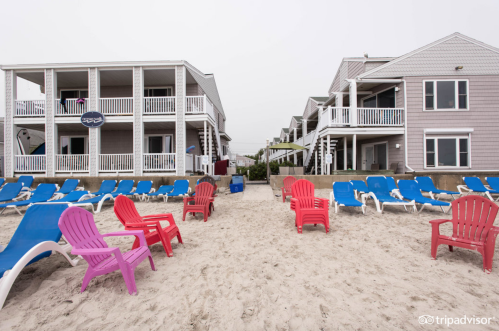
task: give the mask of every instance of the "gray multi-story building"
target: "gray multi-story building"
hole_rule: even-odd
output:
[[[229,137],[225,132],[226,118],[213,74],[204,74],[186,61],[153,61],[149,62],[117,62],[16,65],[2,65],[6,79],[4,137],[5,176],[14,176],[25,173],[52,177],[74,175],[93,176],[110,175],[182,175],[197,171],[212,172],[212,165],[216,160],[227,159],[236,160],[229,147]],[[42,131],[45,135],[45,155],[29,155],[20,152],[17,141],[18,127]],[[17,96],[17,77],[39,85],[45,96],[44,100],[20,100]],[[105,117],[104,125],[96,128],[88,128],[81,123],[81,116],[90,111],[98,112]],[[208,155],[209,165],[202,165],[202,155]]]
[[[366,55],[359,58],[344,58],[328,91],[328,96],[309,98],[300,122],[293,116],[287,139],[307,148],[302,152],[273,151],[270,158],[281,161],[287,158],[315,174],[329,174],[334,170],[355,169],[363,170],[395,168],[398,173],[417,171],[497,171],[499,167],[499,153],[495,153],[499,138],[499,49],[458,33],[443,38],[400,57],[370,58]],[[321,162],[328,152],[332,155],[332,163]]]

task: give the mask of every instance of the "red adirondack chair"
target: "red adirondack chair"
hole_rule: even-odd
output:
[[[171,242],[173,238],[177,237],[178,242],[182,244],[183,242],[178,228],[171,213],[154,215],[140,216],[136,209],[133,201],[123,195],[119,195],[115,200],[114,211],[121,223],[125,226],[125,230],[143,230],[145,235],[146,241],[148,246],[161,241],[166,253],[169,257],[173,257],[173,251],[171,246]],[[139,238],[136,237],[136,239],[132,247],[132,249],[139,247],[140,243]],[[169,225],[163,229],[161,226],[160,221],[168,221]]]
[[[477,195],[468,195],[452,201],[452,220],[441,219],[429,221],[432,225],[432,232],[431,253],[432,259],[436,259],[437,249],[440,244],[448,245],[451,252],[453,251],[453,246],[475,250],[482,254],[483,258],[483,268],[486,273],[491,273],[496,238],[499,233],[499,227],[493,226],[499,208],[496,204],[485,198]],[[445,236],[440,234],[439,225],[448,222],[453,222],[453,232],[452,236]]]
[[[314,185],[306,180],[302,179],[295,182],[292,186],[293,198],[291,204],[291,209],[295,211],[296,216],[295,221],[295,226],[297,227],[298,233],[302,233],[303,225],[306,224],[314,224],[315,227],[318,224],[323,224],[327,234],[329,231],[329,203],[328,199],[314,197]]]
[[[284,187],[281,187],[282,193],[283,203],[285,202],[286,198],[286,196],[292,196],[292,186],[297,180],[295,177],[291,176],[287,176],[283,181]]]
[[[212,197],[214,189],[212,185],[207,182],[203,182],[196,186],[196,192],[195,196],[191,197],[184,197],[183,221],[185,221],[185,217],[188,212],[191,212],[195,217],[195,213],[203,213],[204,217],[204,222],[206,222],[208,218],[211,214],[211,210],[214,210],[214,198]],[[190,204],[188,203],[194,200],[194,204]]]

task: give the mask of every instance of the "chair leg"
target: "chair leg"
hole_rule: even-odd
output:
[[[152,257],[152,255],[150,253],[150,251],[148,257],[150,264],[151,268],[153,271],[157,271],[156,270]]]
[[[438,237],[436,236],[432,236],[431,247],[431,256],[433,260],[436,260],[436,256],[438,247]]]
[[[179,243],[183,244],[182,238],[180,233],[178,229],[177,231],[177,235],[176,236]]]
[[[87,272],[86,272],[82,282],[81,291],[81,293],[83,293],[91,280],[92,280],[93,276],[92,275],[91,269],[87,269]]]
[[[453,246],[449,245],[448,248],[449,246],[449,251],[452,252],[453,252]]]

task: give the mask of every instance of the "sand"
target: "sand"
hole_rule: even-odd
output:
[[[182,203],[180,199],[136,204],[140,214],[173,213],[184,240],[183,246],[173,241],[174,256],[168,259],[160,243],[150,247],[158,271],[152,271],[146,260],[135,270],[138,296],[129,296],[120,272],[94,278],[84,293],[80,294],[80,287],[87,265],[84,259],[74,268],[58,253],[26,267],[15,283],[0,315],[0,330],[125,330],[421,330],[449,330],[444,324],[421,326],[417,319],[422,315],[458,318],[465,316],[495,317],[488,326],[469,325],[457,327],[461,330],[499,330],[499,255],[496,249],[492,274],[482,272],[482,260],[479,253],[457,248],[451,253],[442,245],[438,252],[438,261],[430,259],[431,219],[450,218],[435,208],[426,209],[420,214],[408,214],[399,207],[387,207],[383,215],[378,214],[370,201],[366,217],[358,209],[344,208],[337,214],[330,208],[331,232],[326,235],[323,226],[305,226],[302,235],[297,234],[294,224],[294,212],[289,210],[289,202],[283,203],[276,190],[248,185],[246,194],[220,194],[215,203],[216,210],[205,224],[201,215],[181,221]],[[98,227],[102,233],[124,229],[114,215],[111,204],[107,204],[95,218]],[[7,244],[21,219],[10,211],[0,217],[0,243]],[[109,238],[108,243],[125,251],[131,247],[133,237]],[[328,198],[330,190],[316,190],[316,195]]]

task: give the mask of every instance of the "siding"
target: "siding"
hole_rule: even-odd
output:
[[[471,143],[471,150],[472,170],[493,170],[499,168],[499,153],[496,153],[499,136],[498,126],[499,100],[499,76],[456,76],[452,77],[446,76],[434,76],[430,77],[406,77],[408,93],[407,99],[408,107],[407,111],[408,149],[408,158],[409,166],[417,171],[424,170],[423,163],[423,130],[427,128],[474,128]],[[423,112],[423,88],[422,81],[429,79],[451,79],[449,78],[464,79],[469,79],[469,111]]]
[[[348,64],[348,70],[347,74],[348,78],[354,78],[364,72],[365,67],[364,62],[358,61],[349,61]]]
[[[349,84],[346,80],[348,77],[348,62],[343,62],[340,68],[339,83],[339,87],[337,90],[331,91],[333,92],[337,92],[341,91],[349,85]]]
[[[186,96],[201,96],[203,95],[202,90],[198,84],[187,84],[186,87]]]
[[[308,119],[312,113],[316,110],[317,106],[317,102],[314,100],[310,98],[309,98],[306,105],[303,115],[303,119]]]
[[[370,139],[365,140],[357,141],[357,169],[362,169],[362,145],[365,144],[381,142],[386,141],[388,145],[388,168],[392,163],[399,162],[398,167],[396,173],[405,173],[404,157],[405,159],[404,144],[404,135],[394,135],[392,136],[387,136]],[[400,148],[396,148],[396,144],[400,144]],[[359,137],[359,135],[356,136]]]
[[[101,87],[100,93],[100,97],[103,98],[116,98],[133,97],[133,86],[131,85],[129,86],[111,86]]]
[[[133,130],[107,131],[101,130],[101,154],[118,154],[133,153]]]

